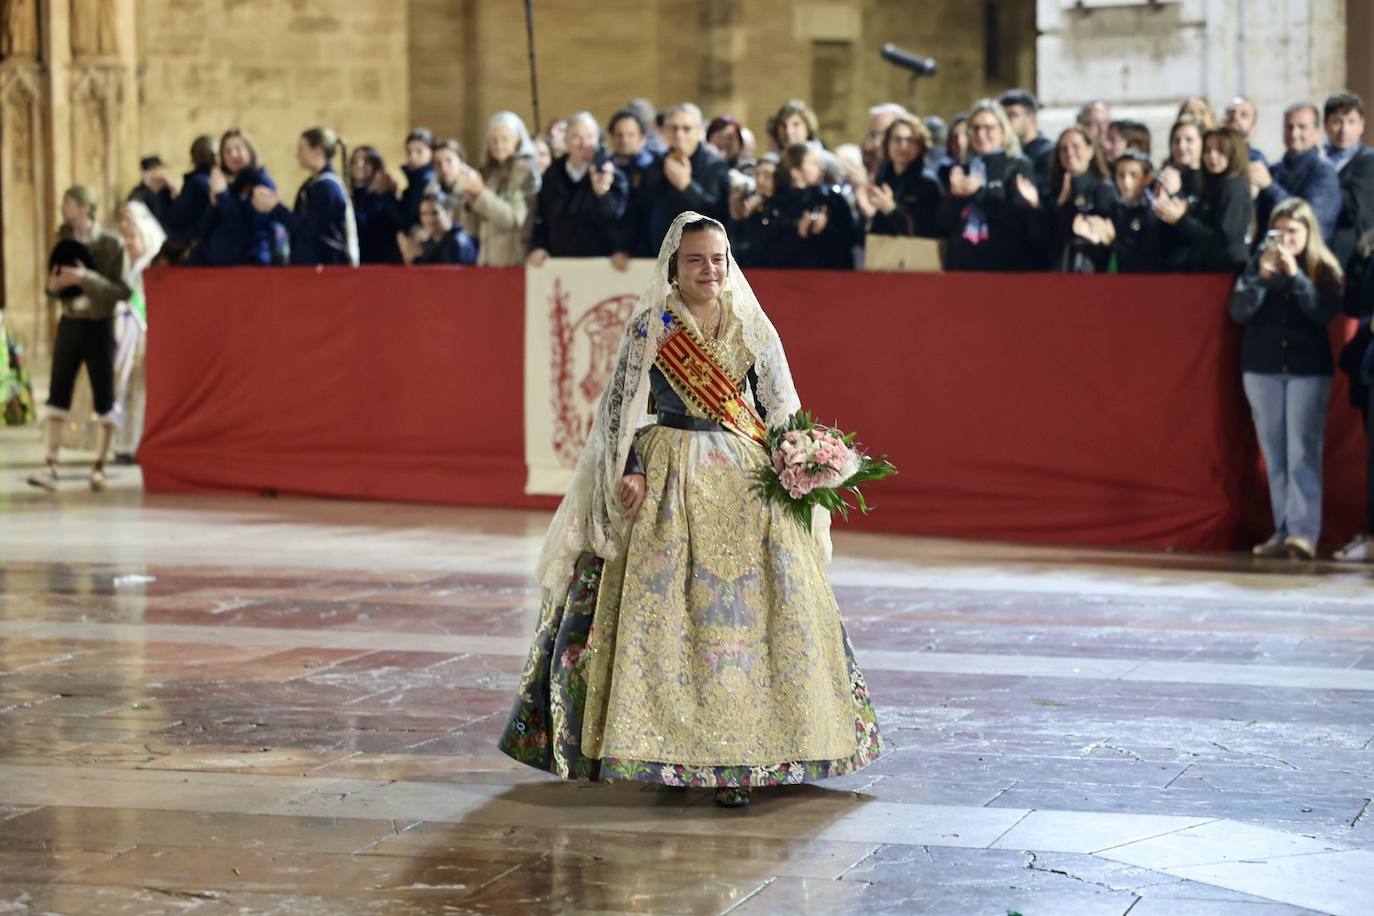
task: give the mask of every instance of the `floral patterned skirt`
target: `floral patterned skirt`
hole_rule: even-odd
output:
[[[751,492],[752,471],[765,460],[762,448],[733,434],[652,428],[637,443],[646,468],[646,498],[619,559],[609,563],[588,555],[578,561],[565,603],[544,605],[501,750],[520,762],[572,779],[629,779],[673,785],[742,786],[791,784],[848,774],[879,758],[883,746],[869,694],[841,621],[819,549],[801,525]]]

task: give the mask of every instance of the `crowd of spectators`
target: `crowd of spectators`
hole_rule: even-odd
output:
[[[1150,131],[1141,121],[1113,118],[1107,102],[1090,101],[1053,141],[1040,131],[1035,95],[1020,89],[979,101],[947,124],[938,117],[917,118],[893,102],[873,107],[863,142],[827,146],[814,113],[803,101],[788,101],[769,119],[763,142],[728,112],[706,121],[697,105],[682,102],[661,112],[640,98],[614,113],[604,127],[589,111],[556,118],[537,136],[511,111],[491,118],[480,154],[471,161],[459,143],[416,127],[406,138],[401,188],[375,145],[348,148],[328,127],[306,130],[297,141],[296,162],[307,174],[288,210],[250,137],[240,130],[196,138],[180,188],[174,187],[157,156],[142,161],[143,180],[131,195],[167,232],[162,259],[191,265],[541,264],[549,257],[602,257],[623,269],[629,258],[654,256],[673,217],[689,208],[722,220],[739,263],[747,267],[853,269],[863,265],[866,237],[929,239],[946,271],[1211,272],[1238,276],[1229,311],[1243,329],[1244,384],[1269,471],[1276,535],[1256,552],[1312,556],[1320,530],[1322,425],[1336,362],[1350,374],[1352,397],[1370,420],[1369,389],[1374,363],[1369,324],[1374,298],[1374,150],[1364,146],[1365,105],[1354,93],[1336,92],[1321,105],[1299,102],[1283,112],[1283,157],[1271,163],[1253,144],[1258,116],[1253,102],[1236,97],[1219,120],[1205,98],[1185,99],[1167,136],[1167,151],[1156,166]],[[1360,332],[1335,361],[1327,340],[1327,325],[1342,309],[1361,318]],[[1361,537],[1340,558],[1369,560],[1374,543]],[[1374,531],[1374,487],[1370,484],[1368,527]]]
[[[744,266],[850,269],[863,266],[866,236],[935,239],[946,270],[1108,272],[1240,272],[1262,247],[1275,209],[1288,198],[1307,200],[1338,263],[1349,273],[1361,240],[1374,226],[1374,151],[1361,144],[1366,109],[1357,95],[1337,92],[1322,105],[1296,103],[1283,114],[1284,157],[1271,163],[1253,145],[1257,113],[1251,101],[1237,97],[1219,120],[1204,98],[1183,101],[1160,160],[1153,159],[1151,131],[1139,121],[1114,119],[1106,102],[1093,101],[1080,108],[1077,122],[1052,140],[1039,130],[1037,99],[1026,90],[1011,90],[997,99],[983,99],[947,124],[937,117],[918,119],[893,102],[870,109],[870,129],[861,142],[826,145],[815,114],[803,101],[788,101],[770,118],[761,139],[728,112],[706,121],[697,106],[685,102],[659,112],[643,98],[630,102],[604,125],[588,111],[554,119],[538,137],[511,111],[492,117],[480,153],[470,158],[459,143],[417,127],[404,139],[405,158],[394,175],[376,144],[347,147],[329,128],[313,128],[300,136],[295,157],[307,176],[288,209],[249,136],[239,129],[195,139],[190,170],[177,188],[156,156],[142,161],[144,180],[133,192],[169,234],[165,258],[200,265],[385,263],[514,265],[554,257],[610,257],[617,263],[653,254],[673,216],[690,207],[726,223],[736,255]]]

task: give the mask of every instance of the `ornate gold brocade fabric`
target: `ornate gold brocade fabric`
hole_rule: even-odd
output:
[[[587,693],[581,738],[584,755],[708,766],[739,765],[761,766],[786,761],[839,759],[856,753],[855,701],[840,616],[821,555],[808,531],[751,492],[753,470],[767,460],[760,446],[733,433],[684,431],[652,426],[637,442],[646,467],[646,496],[620,558],[605,565],[585,662]]]

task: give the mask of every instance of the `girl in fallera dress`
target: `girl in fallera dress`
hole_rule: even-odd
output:
[[[780,340],[733,259],[722,224],[689,211],[676,218],[662,245],[652,282],[633,312],[571,485],[551,524],[537,571],[544,598],[530,655],[500,748],[517,760],[568,779],[618,779],[715,788],[718,805],[746,806],[752,787],[800,783],[850,773],[878,759],[883,745],[864,679],[853,655],[828,578],[828,520],[818,515],[813,533],[753,490],[754,473],[769,461],[756,430],[703,391],[695,365],[731,379],[747,413],[773,427],[784,425],[800,406]],[[673,359],[665,344],[687,340],[705,367]]]

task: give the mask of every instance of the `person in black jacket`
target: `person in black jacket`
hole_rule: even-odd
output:
[[[1329,97],[1324,104],[1324,124],[1328,139],[1325,156],[1337,170],[1341,195],[1341,207],[1329,242],[1333,253],[1344,268],[1352,262],[1358,240],[1374,227],[1374,150],[1364,144],[1361,139],[1365,130],[1365,114],[1363,102],[1358,95],[1350,92],[1339,92]]]
[[[126,199],[128,201],[139,201],[145,205],[164,230],[176,196],[176,191],[169,182],[164,164],[159,156],[153,155],[141,158],[140,165],[142,176],[140,184],[133,188]]]
[[[1116,272],[1125,273],[1159,272],[1166,269],[1164,250],[1159,221],[1153,210],[1155,197],[1150,189],[1153,182],[1152,166],[1148,154],[1137,149],[1127,149],[1113,162],[1113,176],[1118,198],[1112,214],[1111,228],[1104,236],[1111,248]]]
[[[758,267],[766,265],[765,234],[769,213],[769,203],[776,190],[776,177],[781,157],[774,153],[765,153],[753,167],[754,188],[743,185],[732,192],[729,203],[730,222],[726,225],[732,253],[741,267]]]
[[[1275,533],[1252,551],[1258,556],[1288,555],[1305,559],[1314,558],[1321,529],[1323,433],[1334,366],[1327,324],[1341,309],[1342,270],[1323,241],[1317,216],[1306,201],[1292,197],[1276,206],[1263,245],[1236,283],[1228,305],[1232,319],[1245,326],[1241,354],[1244,387],[1266,465]]]
[[[1349,282],[1344,305],[1344,312],[1357,320],[1357,331],[1342,349],[1338,362],[1349,378],[1350,403],[1362,412],[1366,432],[1365,445],[1366,449],[1365,466],[1366,473],[1365,504],[1366,518],[1363,531],[1334,553],[1334,559],[1345,562],[1374,562],[1374,398],[1371,394],[1371,386],[1374,382],[1374,230],[1370,230],[1358,243],[1351,262],[1354,269],[1348,273]]]
[[[852,212],[840,189],[823,183],[824,173],[819,149],[809,143],[795,143],[784,150],[775,178],[776,190],[769,201],[762,242],[764,264],[781,268],[854,269],[853,250],[857,229]]]
[[[1171,128],[1169,136],[1169,155],[1157,172],[1160,183],[1169,196],[1180,198],[1191,204],[1197,200],[1201,192],[1201,164],[1203,127],[1193,118],[1180,118]]]
[[[729,180],[727,163],[703,144],[704,129],[700,109],[690,102],[672,106],[665,112],[662,133],[668,145],[668,152],[644,173],[634,211],[629,214],[617,250],[645,256],[656,255],[671,223],[680,213],[692,210],[723,222],[728,218]]]
[[[1038,130],[1038,99],[1027,90],[1018,88],[1003,93],[999,100],[1010,125],[1020,144],[1022,155],[1029,161],[1033,171],[1033,178],[1038,190],[1046,190],[1054,155],[1055,145]]]
[[[567,152],[555,159],[545,174],[537,198],[528,264],[539,267],[549,257],[609,257],[616,249],[620,221],[624,216],[629,195],[626,177],[599,147],[600,127],[594,117],[585,111],[570,117],[565,139]]]
[[[1245,265],[1247,258],[1246,237],[1253,213],[1248,174],[1249,161],[1244,136],[1231,128],[1212,128],[1204,136],[1202,193],[1194,207],[1178,198],[1156,200],[1155,213],[1163,222],[1174,227],[1180,243],[1171,252],[1172,267],[1181,271],[1202,271],[1236,273]]]
[[[1110,251],[1101,234],[1114,211],[1117,198],[1102,151],[1083,126],[1073,126],[1061,132],[1056,144],[1054,158],[1050,171],[1048,195],[1041,202],[1043,233],[1035,233],[1048,244],[1048,262],[1051,269],[1072,272],[1105,272],[1108,266]]]
[[[402,257],[396,239],[399,228],[396,217],[395,197],[388,191],[384,161],[379,151],[371,146],[361,146],[354,149],[350,163],[350,175],[354,216],[357,228],[361,264],[402,264]]]
[[[978,102],[969,113],[970,157],[950,170],[948,195],[943,200],[940,213],[941,227],[947,238],[945,270],[1017,271],[1035,269],[1035,260],[1026,234],[1038,197],[1030,164],[1020,153],[1019,144],[998,101],[987,99]]]
[[[904,113],[894,118],[884,133],[881,146],[882,163],[874,182],[867,187],[868,201],[875,211],[868,229],[871,234],[940,238],[939,210],[943,191],[938,180],[927,171],[926,158],[930,150],[929,134],[926,126],[913,116]]]

